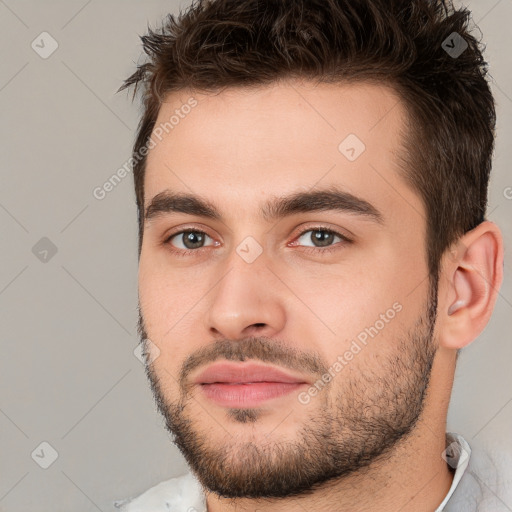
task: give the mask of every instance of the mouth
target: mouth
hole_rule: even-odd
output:
[[[277,368],[253,363],[237,363],[221,362],[210,366],[195,379],[195,384],[199,386],[204,397],[221,406],[228,407],[256,407],[264,402],[286,396],[302,387],[310,384],[301,376],[295,376]]]

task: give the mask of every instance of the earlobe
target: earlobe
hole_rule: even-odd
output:
[[[451,260],[445,262],[444,275],[444,285],[448,287],[447,300],[441,307],[440,313],[440,343],[447,348],[458,349],[468,345],[483,331],[491,316],[503,278],[503,245],[501,232],[493,222],[485,221],[462,237],[457,244],[462,249],[457,252],[450,251]]]

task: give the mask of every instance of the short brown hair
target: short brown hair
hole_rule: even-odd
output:
[[[469,32],[470,12],[464,8],[455,10],[450,0],[198,0],[176,17],[169,14],[160,31],[150,30],[141,39],[148,58],[120,87],[120,91],[134,85],[134,97],[140,84],[143,88],[143,112],[133,150],[135,157],[149,141],[165,94],[183,89],[212,92],[229,87],[261,86],[289,78],[302,78],[320,82],[348,83],[360,81],[391,85],[404,103],[408,116],[408,129],[399,158],[402,176],[421,197],[426,211],[429,277],[438,279],[440,259],[445,250],[462,235],[483,221],[487,205],[487,191],[493,150],[496,118],[494,100],[486,79],[487,69],[479,42]],[[144,179],[146,158],[138,156],[133,167],[139,226],[139,258],[142,244],[144,219]],[[458,57],[444,49],[455,46],[453,36],[466,48]]]

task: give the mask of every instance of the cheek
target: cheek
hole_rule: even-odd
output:
[[[398,336],[403,336],[404,330],[413,325],[423,310],[428,289],[428,281],[425,268],[392,244],[379,246],[378,250],[360,254],[357,263],[324,271],[303,272],[300,279],[289,277],[294,284],[294,292],[309,309],[307,324],[312,328],[310,334],[315,331],[314,324],[318,325],[316,337],[320,346],[329,360],[334,361],[337,356],[349,348],[353,340],[359,340],[361,346],[373,347],[367,353],[391,350]],[[379,339],[387,343],[376,343]]]
[[[177,367],[190,353],[198,348],[193,345],[194,335],[201,323],[198,304],[207,291],[207,286],[202,284],[196,272],[179,269],[163,268],[146,259],[141,258],[138,277],[139,301],[148,337],[158,348],[160,352],[158,361],[155,361],[155,368],[163,364],[174,376]]]
[[[377,320],[380,314],[391,308],[394,301],[389,296],[390,290],[376,281],[371,274],[359,275],[356,271],[346,275],[331,275],[322,279],[304,281],[301,287],[294,290],[297,295],[313,314],[308,313],[310,332],[316,332],[317,343],[322,350],[326,354],[330,364],[347,349],[351,341]],[[318,329],[314,329],[314,323],[318,324]],[[302,310],[305,306],[299,305]]]
[[[139,298],[145,318],[152,321],[157,328],[159,324],[166,325],[168,330],[186,311],[191,309],[194,303],[194,298],[204,292],[204,288],[196,270],[182,266],[173,266],[160,255],[153,257],[142,254],[140,259],[138,281]]]

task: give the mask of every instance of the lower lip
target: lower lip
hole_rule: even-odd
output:
[[[287,395],[305,385],[305,383],[258,382],[257,383],[239,384],[214,383],[201,385],[203,392],[207,398],[222,406],[233,407],[255,407],[268,400],[280,397]]]

